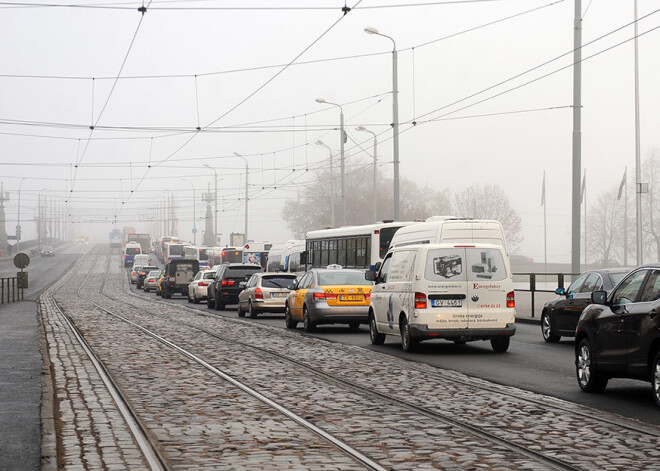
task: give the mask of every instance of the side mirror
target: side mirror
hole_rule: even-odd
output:
[[[557,288],[555,292],[555,294],[560,295],[560,296],[565,294],[565,289],[563,288]]]
[[[379,271],[381,266],[382,266],[382,262],[377,262],[374,267],[374,272],[378,272]]]
[[[606,291],[593,291],[591,295],[591,299],[594,304],[605,304],[607,299],[607,295]]]
[[[365,272],[365,279],[369,281],[374,281],[376,277],[375,275],[375,271],[372,271],[370,270]]]

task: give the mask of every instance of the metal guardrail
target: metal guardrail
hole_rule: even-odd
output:
[[[520,283],[523,281],[516,281],[516,277],[527,277],[529,288],[527,289],[516,288],[515,291],[530,292],[531,294],[531,317],[534,318],[535,308],[535,293],[541,292],[546,293],[554,293],[557,288],[565,288],[565,281],[573,282],[571,281],[580,274],[568,273],[513,273],[514,281],[516,283]],[[545,279],[544,284],[548,284],[548,278],[551,277],[556,280],[556,287],[553,289],[545,289],[537,287],[537,281],[539,277],[543,277]]]
[[[18,278],[16,277],[12,277],[10,278],[0,278],[0,304],[3,304],[11,302],[15,302],[23,299],[23,289],[19,287]]]

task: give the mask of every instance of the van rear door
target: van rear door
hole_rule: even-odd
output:
[[[452,247],[448,248],[430,249],[426,258],[425,279],[428,283],[427,288],[427,309],[432,315],[427,318],[429,329],[468,329],[468,300],[466,294],[468,290],[466,253],[466,249],[462,247]]]
[[[513,323],[515,319],[515,308],[507,308],[507,294],[513,291],[512,283],[507,271],[502,249],[495,247],[478,247],[466,248],[466,265],[465,270],[467,274],[468,286],[467,294],[468,314],[468,327],[473,328],[503,328],[508,323]]]

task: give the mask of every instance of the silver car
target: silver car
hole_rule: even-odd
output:
[[[216,270],[209,269],[211,270],[203,270],[199,271],[190,283],[188,287],[188,302],[198,304],[202,300],[206,300],[208,292],[208,287],[210,283],[212,283],[215,276]]]
[[[286,300],[290,290],[286,287],[293,283],[296,278],[296,274],[276,273],[255,273],[248,282],[245,289],[239,293],[237,310],[239,317],[244,317],[246,312],[250,313],[250,317],[255,318],[259,313],[266,312],[274,312],[285,313]]]
[[[155,291],[159,279],[161,274],[161,270],[151,270],[147,275],[144,280],[143,287],[144,292],[148,292],[154,289]]]

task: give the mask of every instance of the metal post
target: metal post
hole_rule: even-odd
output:
[[[332,149],[320,140],[316,140],[314,144],[327,148],[329,152],[330,174],[330,180],[331,190],[330,188],[331,223],[330,222],[331,227],[335,227],[335,192],[334,181],[333,162],[333,158]]]
[[[244,225],[245,243],[249,242],[248,241],[248,178],[249,172],[247,160],[245,158],[245,170],[246,174],[245,189],[245,221]]]
[[[398,107],[398,55],[395,42],[392,38],[394,45],[393,56],[393,146],[394,182],[394,196],[394,220],[397,221],[400,219],[400,202],[399,169],[399,130]]]
[[[642,194],[641,172],[640,142],[639,109],[639,87],[638,52],[638,17],[637,0],[634,1],[634,55],[635,83],[635,145],[636,167],[636,231],[637,253],[637,266],[643,265],[642,217],[642,203],[641,198]]]
[[[344,128],[344,118],[343,109],[340,105],[340,150],[341,184],[341,198],[342,216],[341,221],[342,227],[347,225],[346,209],[345,190],[345,163],[344,140],[345,133]]]
[[[20,184],[19,182],[18,195],[18,202],[17,229],[16,233],[17,239],[17,248],[16,252],[19,253],[20,251],[20,242],[22,233],[21,224],[20,212],[21,204],[21,188],[22,184],[25,179],[26,178],[22,178]]]
[[[574,43],[573,66],[573,122],[572,145],[572,244],[571,269],[572,273],[580,273],[580,208],[581,146],[581,53],[582,39],[581,16],[581,0],[575,0],[574,9]]]

